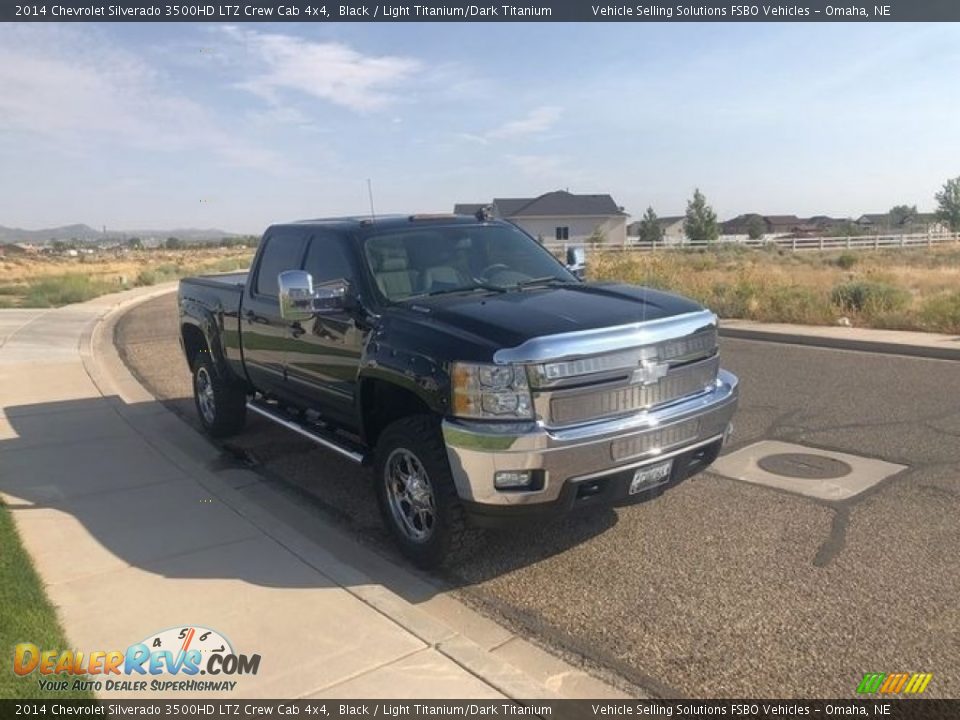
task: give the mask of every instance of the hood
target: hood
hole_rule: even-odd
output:
[[[420,315],[420,321],[438,323],[483,339],[500,347],[513,347],[531,338],[581,330],[610,327],[669,317],[702,310],[698,303],[670,293],[623,284],[572,284],[559,286],[511,290],[504,293],[439,295],[431,298],[420,298],[406,306]]]

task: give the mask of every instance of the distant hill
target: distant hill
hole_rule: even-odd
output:
[[[137,236],[142,239],[155,238],[163,240],[169,237],[176,237],[182,240],[192,242],[214,242],[226,237],[238,237],[239,234],[212,228],[208,229],[180,228],[165,230],[143,229],[119,230],[107,230],[106,234],[85,224],[73,224],[58,227],[30,230],[0,226],[0,244],[19,243],[26,243],[38,245],[46,244],[54,240],[70,241],[75,240],[80,242],[93,243],[122,240]]]

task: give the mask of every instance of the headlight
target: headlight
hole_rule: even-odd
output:
[[[533,419],[532,401],[524,366],[454,363],[451,371],[453,415],[460,417],[483,419]]]

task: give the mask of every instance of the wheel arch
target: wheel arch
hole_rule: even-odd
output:
[[[422,395],[411,388],[402,386],[390,378],[374,376],[367,376],[360,379],[359,398],[363,436],[365,443],[372,448],[376,446],[378,440],[384,429],[397,420],[414,415],[439,415]]]

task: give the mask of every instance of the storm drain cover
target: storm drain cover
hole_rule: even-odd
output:
[[[853,472],[852,466],[845,462],[821,454],[803,453],[777,453],[760,458],[757,463],[759,467],[767,472],[786,477],[805,479],[833,479],[843,477]]]
[[[824,500],[842,501],[861,493],[885,479],[905,469],[905,466],[852,454],[776,441],[761,441],[719,458],[711,468],[713,472],[737,480],[778,489]]]

